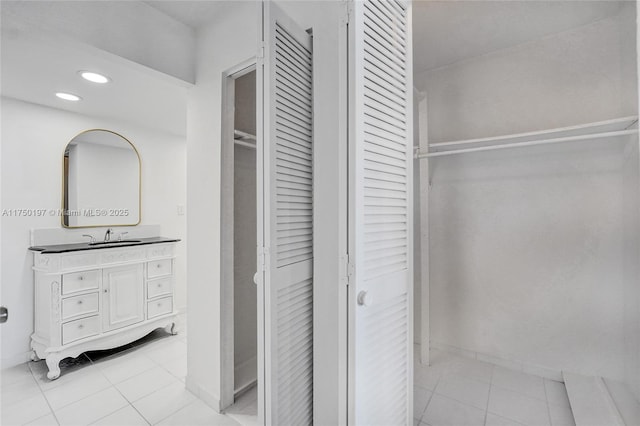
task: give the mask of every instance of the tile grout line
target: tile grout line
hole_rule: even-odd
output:
[[[545,395],[547,409],[548,423],[550,426],[552,425],[552,421],[551,417],[549,399],[547,392],[546,380],[543,377],[543,387]]]
[[[489,384],[489,389],[488,393],[486,406],[484,420],[484,426],[486,426],[488,415],[488,411],[489,403],[493,386],[493,377],[495,369],[495,365],[492,365],[491,370],[491,374]]]
[[[152,362],[156,365],[155,366],[145,370],[137,372],[123,380],[116,382],[112,381],[96,364],[96,367],[101,373],[105,378],[112,386],[117,387],[117,385],[122,383],[133,378],[143,374],[149,371],[154,368],[159,366],[157,363],[149,358],[151,362]]]
[[[130,401],[120,390],[116,385],[119,384],[130,379],[146,373],[152,369],[158,367],[179,381],[181,380],[167,370],[165,366],[157,362],[142,352],[141,356],[148,358],[150,362],[155,365],[149,369],[139,372],[117,383],[115,383],[109,379],[95,363],[89,358],[92,363],[98,368],[103,376],[111,383],[113,388],[119,393],[128,404],[131,407],[135,410],[148,425],[152,425],[151,421],[144,416],[136,407],[134,404],[135,401]],[[158,392],[163,389],[157,389],[152,392],[141,397],[136,400],[137,401]],[[122,407],[117,410],[104,416],[92,423],[94,423],[120,410],[125,407]],[[175,414],[175,411],[166,417],[158,421],[158,423],[165,419],[171,415]],[[176,411],[176,412],[183,408],[182,407]],[[189,405],[188,403],[185,407]]]
[[[483,410],[476,406],[472,405],[467,402],[459,400],[455,397],[449,395],[445,395],[435,391],[435,386],[432,395],[433,398],[433,394],[437,394],[437,395],[457,402],[464,405],[481,410]],[[491,388],[491,382],[488,383],[484,381],[460,375],[461,374],[453,373],[456,375],[467,380],[475,381],[482,384],[489,384],[489,392]],[[438,380],[437,384],[439,384],[442,376]],[[487,407],[488,405],[488,399],[487,401]],[[426,408],[425,411],[426,413]]]
[[[196,399],[183,406],[172,412],[166,416],[160,419],[156,422],[151,425],[157,425],[168,418],[180,411],[196,403],[199,399],[197,396]],[[151,424],[146,418],[144,419],[146,420]]]
[[[50,412],[57,424],[60,425],[60,422],[57,417],[55,411],[51,405],[49,401],[41,387],[40,384],[34,375],[33,371],[29,365],[28,364],[28,369],[31,375],[31,376],[36,383],[41,394],[50,410]],[[41,418],[45,417],[47,415],[45,415],[31,421],[32,422]]]
[[[57,408],[57,410],[61,410],[71,405],[84,400],[92,396],[109,389],[109,387],[104,388],[89,394],[85,395],[77,400],[64,405]],[[51,408],[57,421],[57,416],[55,416],[55,410],[51,406],[46,395],[45,391],[41,390],[45,399]],[[99,368],[97,369],[103,377],[107,380],[107,382],[111,384],[111,387],[115,387]],[[53,390],[64,385],[57,386],[49,390]],[[87,355],[87,357],[93,366],[93,363]],[[86,356],[84,353],[82,355]]]
[[[127,405],[134,409],[148,425],[152,424],[141,414],[133,404],[133,403],[129,401],[115,385],[111,385],[122,397],[127,403]],[[127,407],[125,406],[119,408],[112,412],[98,419],[90,424],[94,424],[99,421]]]
[[[38,394],[42,396],[49,409],[49,413],[30,420],[31,422],[51,415],[59,426],[60,424],[56,411],[59,411],[71,405],[86,399],[110,388],[114,388],[127,404],[135,410],[144,420],[147,424],[151,424],[149,420],[140,413],[133,403],[127,399],[117,387],[118,384],[147,372],[153,368],[160,367],[165,372],[175,379],[180,383],[184,384],[184,381],[174,374],[162,363],[157,362],[150,357],[143,353],[141,354],[153,364],[151,368],[134,374],[126,379],[116,383],[107,376],[99,366],[100,363],[93,359],[85,352],[75,358],[84,358],[90,364],[81,366],[76,370],[83,370],[88,367],[94,367],[107,382],[110,386],[104,388],[83,396],[77,400],[54,409],[51,404],[46,394],[46,392],[58,389],[66,384],[57,385],[45,390],[43,386],[46,382],[39,380],[34,371],[32,361],[27,361],[25,366],[28,373],[28,377],[35,381]],[[123,357],[123,359],[141,348],[130,344],[128,348],[121,352],[112,355],[118,355]],[[126,407],[125,405],[101,417],[93,422],[94,423]],[[167,363],[175,361],[183,356],[179,355],[166,360]],[[191,405],[194,401],[172,412],[169,416],[187,406]],[[175,339],[178,341],[186,346],[186,340]],[[46,364],[46,360],[38,360]],[[160,390],[160,389],[150,393],[150,395]],[[104,358],[108,359],[112,356],[110,355]]]
[[[111,381],[98,366],[95,361],[90,358],[85,352],[81,356],[87,357],[92,367],[93,365],[100,374],[111,386],[98,390],[97,391],[84,396],[77,400],[64,405],[57,408],[58,411],[78,402],[82,401],[86,399],[110,388],[114,388],[123,398],[127,403],[135,409],[132,404],[120,391],[116,386],[116,384]],[[59,425],[61,425],[57,417],[56,412],[51,405],[47,397],[45,392],[42,388],[38,382],[38,384],[41,392]],[[93,422],[94,423],[125,407],[121,407],[116,410],[107,414]],[[149,370],[137,373],[129,378],[132,378]],[[52,390],[64,385],[60,385],[49,389]],[[146,422],[150,424],[146,418],[142,416]],[[155,361],[150,359],[155,365]],[[33,376],[33,371],[30,372]],[[128,378],[124,380],[130,379]]]
[[[424,417],[431,402],[433,398],[434,394],[436,394],[436,390],[442,378],[443,374],[441,372],[438,376],[438,379],[437,379],[430,396],[421,416],[419,420],[419,424],[423,422],[423,417]],[[429,367],[430,366],[426,367],[429,368]]]

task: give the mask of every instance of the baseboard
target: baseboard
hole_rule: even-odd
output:
[[[222,413],[221,404],[220,399],[208,391],[202,388],[198,382],[191,377],[188,374],[185,380],[186,389],[192,393],[210,407],[218,413]]]
[[[252,386],[257,382],[257,357],[255,356],[235,366],[234,377],[235,378],[234,383],[235,387],[234,392],[235,396],[237,397]]]
[[[603,378],[604,383],[614,404],[623,420],[625,425],[640,425],[640,402],[633,393],[628,385],[619,381]]]
[[[563,376],[569,401],[576,426],[599,426],[603,425],[612,426],[623,426],[624,422],[618,410],[606,385],[601,377],[589,376],[567,372],[563,372]]]
[[[464,357],[474,359],[517,371],[521,371],[525,373],[534,375],[560,382],[563,382],[562,370],[555,369],[530,363],[519,361],[509,357],[483,353],[460,348],[439,342],[431,341],[430,349],[435,349],[450,353]]]
[[[1,359],[0,364],[0,369],[2,370],[17,366],[18,365],[31,361],[31,357],[32,351],[28,351],[18,354],[14,355]]]

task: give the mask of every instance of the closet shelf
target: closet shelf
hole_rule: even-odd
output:
[[[548,144],[614,137],[634,134],[638,134],[638,116],[626,117],[568,127],[532,132],[484,138],[444,142],[429,144],[429,152],[416,152],[415,158],[426,158],[474,152]]]

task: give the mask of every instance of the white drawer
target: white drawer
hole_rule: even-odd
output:
[[[84,271],[73,273],[64,274],[62,277],[62,294],[69,294],[87,290],[98,289],[99,285],[99,270],[90,270],[88,271]]]
[[[98,313],[99,301],[98,292],[82,295],[69,297],[62,300],[62,320],[82,315],[96,314]]]
[[[98,315],[69,322],[62,325],[62,339],[63,345],[88,337],[96,335],[100,333],[100,320]]]
[[[172,288],[172,277],[158,279],[151,281],[147,281],[147,298],[150,299],[163,295],[167,295],[171,294]]]
[[[160,277],[170,275],[172,274],[172,259],[163,259],[165,260],[160,260],[149,262],[147,262],[147,277],[150,278]]]
[[[161,298],[147,302],[147,318],[149,319],[165,314],[173,312],[173,306],[172,297],[165,297]]]

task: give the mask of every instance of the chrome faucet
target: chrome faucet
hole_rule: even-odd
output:
[[[109,242],[111,238],[111,235],[113,232],[112,228],[108,228],[105,233],[104,240],[104,242]]]

